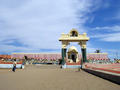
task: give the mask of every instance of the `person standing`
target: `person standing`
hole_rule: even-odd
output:
[[[15,72],[16,68],[16,63],[17,65],[16,59],[14,59],[12,71]]]

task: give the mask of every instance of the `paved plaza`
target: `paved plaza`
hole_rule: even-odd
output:
[[[26,66],[25,69],[17,69],[16,72],[13,72],[9,69],[0,69],[0,90],[120,90],[120,85],[115,84],[111,82],[95,76],[83,71],[79,71],[79,73],[77,69],[60,69],[59,66],[51,65],[28,65],[30,66]]]

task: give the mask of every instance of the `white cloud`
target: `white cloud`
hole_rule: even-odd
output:
[[[93,36],[90,37],[93,38],[99,38],[99,40],[110,42],[119,42],[120,40],[120,33],[112,33],[110,34],[97,34]]]
[[[120,33],[111,33],[113,34],[108,34],[104,36],[101,40],[111,42],[119,42],[120,40]]]
[[[120,25],[113,25],[115,26],[110,26],[98,27],[93,28],[92,30],[101,30],[114,31],[120,31]]]
[[[95,33],[97,34],[95,34],[92,36],[90,37],[92,38],[98,38],[100,40],[110,42],[119,42],[120,40],[120,25],[113,25],[115,26],[110,26],[98,27],[92,28],[90,29],[94,31],[99,31]],[[100,31],[104,32],[103,33],[99,33],[99,32]],[[105,33],[105,31],[109,32],[110,33]]]
[[[68,33],[70,29],[75,28],[79,30],[79,32],[85,32],[84,24],[87,20],[89,18],[86,14],[94,11],[99,7],[101,0],[96,1],[92,0],[46,0],[19,0],[21,1],[15,0],[10,1],[8,0],[4,0],[0,1],[0,34],[1,32],[0,39],[1,45],[0,49],[4,47],[6,51],[14,51],[22,49],[25,50],[38,50],[42,48],[45,48],[57,49],[61,47],[61,43],[58,40],[59,37],[62,32]],[[25,47],[21,46],[16,46],[15,44],[9,45],[8,44],[13,38],[22,44],[26,46]]]

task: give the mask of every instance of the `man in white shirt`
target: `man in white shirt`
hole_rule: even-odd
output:
[[[12,71],[15,72],[17,63],[16,60],[16,58],[13,63],[13,66]]]

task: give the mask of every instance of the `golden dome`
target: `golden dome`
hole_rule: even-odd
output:
[[[68,52],[78,52],[77,48],[75,46],[71,46],[68,50]]]

